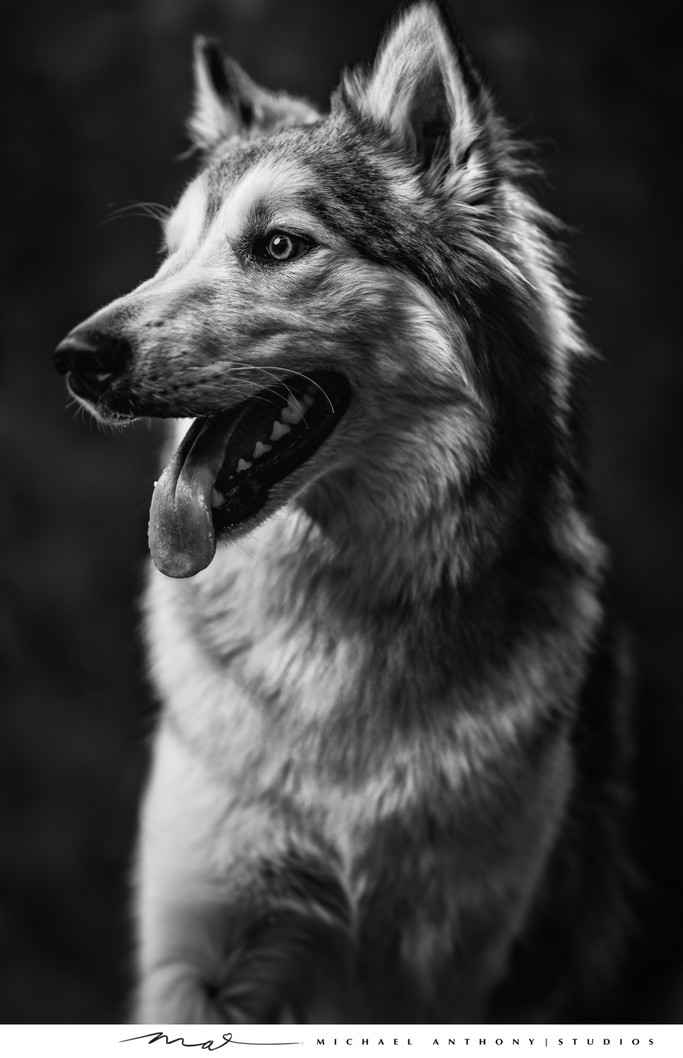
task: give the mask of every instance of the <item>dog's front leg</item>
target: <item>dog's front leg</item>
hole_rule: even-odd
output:
[[[136,1022],[161,1024],[299,1021],[338,1021],[348,1017],[355,1001],[350,984],[351,949],[346,896],[331,867],[329,853],[299,836],[291,824],[285,829],[272,805],[241,802],[239,792],[220,786],[171,729],[163,723],[157,737],[151,778],[144,806],[137,866],[138,986],[133,1017]]]
[[[143,807],[138,853],[135,903],[138,951],[138,983],[133,1019],[140,1023],[218,1023],[225,1020],[212,1000],[211,983],[218,970],[231,892],[239,887],[239,878],[226,879],[222,870],[226,857],[226,838],[221,831],[221,822],[229,808],[229,796],[212,782],[202,765],[163,719],[155,741],[151,775]]]

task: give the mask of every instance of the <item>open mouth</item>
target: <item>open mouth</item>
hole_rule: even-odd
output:
[[[271,489],[304,463],[328,437],[348,406],[351,386],[340,374],[320,371],[309,376],[288,377],[225,412],[195,420],[157,482],[150,510],[149,541],[153,562],[162,573],[174,577],[190,577],[209,565],[215,552],[217,536],[237,531],[239,526],[256,516],[266,503]]]

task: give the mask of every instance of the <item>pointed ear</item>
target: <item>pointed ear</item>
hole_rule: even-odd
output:
[[[421,0],[407,10],[389,32],[382,45],[369,76],[362,82],[357,81],[350,88],[351,97],[364,114],[389,129],[395,139],[414,154],[419,165],[444,190],[470,199],[479,198],[491,183],[493,158],[490,146],[491,123],[494,119],[490,96],[456,32],[446,21],[434,0]]]
[[[296,99],[284,93],[272,93],[256,85],[235,61],[224,56],[217,43],[202,37],[196,37],[194,49],[194,94],[193,109],[188,122],[188,128],[193,144],[202,151],[209,150],[222,140],[235,135],[249,135],[257,131],[269,131],[289,125],[309,123],[318,119],[318,112],[304,100]]]

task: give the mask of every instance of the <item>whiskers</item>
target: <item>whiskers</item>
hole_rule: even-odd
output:
[[[287,376],[296,376],[317,389],[327,402],[333,414],[335,410],[333,402],[323,387],[312,378],[303,372],[290,368],[271,364],[267,367],[260,365],[234,365],[231,369],[231,377],[235,377],[235,372],[241,371],[273,379],[276,385],[284,385],[292,400],[296,400],[295,396],[283,380]],[[254,383],[255,389],[259,383]],[[303,420],[306,423],[305,416]]]
[[[66,407],[72,412],[74,421],[82,425],[87,427],[90,432],[96,429],[102,430],[106,430],[109,424],[95,407],[87,403],[80,398],[68,392]]]
[[[160,203],[140,201],[131,203],[115,209],[110,210],[106,218],[101,221],[99,225],[100,226],[125,217],[145,217],[150,218],[159,223],[163,223],[172,212],[170,208]]]
[[[87,426],[91,432],[95,428],[112,433],[120,433],[134,420],[126,418],[106,418],[94,407],[86,404],[75,396],[69,394],[66,407],[73,412],[74,421]]]
[[[93,416],[91,411],[77,398],[69,394],[67,398],[66,406],[72,413],[74,421],[82,425],[87,425],[91,432],[97,420]]]

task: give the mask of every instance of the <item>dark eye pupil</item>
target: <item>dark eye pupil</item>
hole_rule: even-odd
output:
[[[294,247],[293,243],[290,237],[285,235],[275,235],[270,240],[268,244],[268,250],[271,256],[278,260],[282,260],[288,258],[293,251]]]

